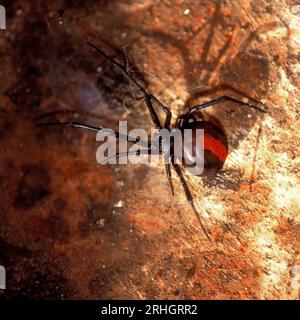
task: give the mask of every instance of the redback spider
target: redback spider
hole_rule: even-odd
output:
[[[208,174],[214,172],[218,172],[223,166],[228,154],[228,145],[226,136],[222,130],[212,123],[205,121],[197,121],[193,114],[208,107],[216,105],[222,105],[223,102],[230,101],[248,107],[253,108],[261,112],[266,113],[266,111],[254,104],[245,102],[229,96],[222,96],[207,102],[193,106],[177,118],[175,124],[175,128],[179,129],[184,135],[184,129],[192,129],[192,148],[195,148],[195,136],[193,133],[198,129],[204,129],[204,135],[203,139],[204,143],[204,174]],[[124,66],[114,60],[101,50],[91,43],[87,42],[96,52],[109,61],[119,70],[128,81],[132,85],[138,90],[144,99],[154,125],[158,130],[165,129],[170,130],[172,114],[169,108],[159,101],[154,95],[150,93],[142,86],[129,74]],[[175,163],[174,158],[174,150],[170,149],[170,153],[171,163],[179,179],[184,191],[187,200],[190,204],[206,237],[210,240],[209,232],[205,228],[198,212],[195,206],[192,194],[184,177],[181,168],[179,164]],[[79,122],[69,122],[48,122],[36,124],[38,126],[62,125],[85,129],[96,132],[100,131],[105,129],[100,127],[96,127]],[[172,195],[174,196],[174,190],[172,181],[170,163],[165,161],[165,168],[166,174],[170,187]],[[166,114],[164,123],[162,124],[154,108],[154,104]],[[132,137],[115,132],[116,137],[120,139],[126,139],[132,141]],[[151,143],[146,143],[146,146],[142,153],[148,153],[152,152]],[[182,164],[184,168],[188,169],[188,164],[183,161]],[[162,146],[158,152],[162,155]],[[116,154],[117,157],[124,155],[122,154]],[[192,154],[196,154],[194,149]]]

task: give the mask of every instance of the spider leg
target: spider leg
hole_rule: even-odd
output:
[[[211,241],[211,239],[205,227],[204,226],[199,213],[196,208],[193,199],[193,197],[188,186],[186,181],[178,164],[174,163],[174,159],[172,157],[172,164],[176,173],[180,180],[182,186],[184,190],[187,201],[188,201],[193,209],[193,210],[202,229],[208,240]]]
[[[166,117],[164,125],[164,128],[169,129],[170,127],[171,120],[172,118],[172,114],[169,108],[162,104],[154,95],[151,94],[149,95],[150,101],[152,100],[156,102],[160,109],[166,113]]]
[[[165,166],[166,174],[169,184],[172,196],[174,197],[174,189],[172,181],[172,176],[171,172],[170,165],[169,163],[165,163]]]
[[[162,128],[162,126],[159,119],[157,114],[152,104],[152,101],[155,101],[160,109],[164,112],[166,113],[166,117],[164,127],[168,129],[170,125],[172,115],[171,112],[168,107],[164,106],[154,95],[150,94],[127,72],[126,68],[119,63],[114,60],[110,57],[104,52],[90,42],[86,43],[93,48],[97,52],[112,63],[120,71],[127,80],[141,92],[144,98],[153,122],[156,127],[160,129]]]
[[[80,122],[74,122],[69,121],[65,122],[49,122],[39,123],[35,124],[36,127],[51,126],[60,126],[58,125],[65,126],[70,126],[74,128],[78,128],[85,129],[90,131],[97,132],[103,129],[103,128],[85,124]]]
[[[108,158],[107,157],[106,161],[111,159],[115,157],[118,158],[130,155],[135,155],[137,154],[137,150],[132,150],[134,151],[118,152],[114,154]],[[151,152],[151,148],[149,148],[145,149],[139,150],[139,154],[150,154]]]
[[[224,96],[217,98],[207,102],[197,105],[194,106],[189,109],[185,115],[185,118],[183,124],[187,123],[192,114],[193,113],[201,110],[210,106],[211,106],[222,103],[223,102],[230,101],[249,107],[257,110],[264,113],[267,113],[267,111],[254,104],[250,103],[247,103],[235,98],[228,96]]]
[[[151,148],[151,144],[145,141],[140,140],[136,141],[137,139],[134,137],[129,136],[125,134],[123,134],[117,131],[113,131],[113,133],[111,129],[105,129],[101,127],[97,127],[86,124],[79,122],[47,122],[43,123],[37,123],[36,125],[37,127],[52,126],[70,126],[74,128],[78,128],[87,130],[95,132],[101,131],[106,133],[106,134],[110,135],[114,134],[117,138],[131,142],[135,142],[135,143],[145,147],[148,149]]]

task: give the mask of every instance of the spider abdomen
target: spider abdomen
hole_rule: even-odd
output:
[[[228,153],[228,144],[226,136],[224,132],[219,128],[215,125],[209,122],[203,121],[196,121],[188,124],[182,129],[193,129],[192,140],[193,138],[191,151],[184,149],[183,151],[185,155],[184,159],[187,159],[191,157],[196,155],[196,149],[197,145],[195,140],[197,135],[195,134],[197,129],[204,129],[203,143],[204,141],[204,168],[201,174],[195,174],[198,175],[204,175],[213,174],[221,170],[227,157]],[[183,165],[188,169],[195,167],[196,164],[190,165],[183,161]],[[198,144],[202,147],[202,144]],[[192,150],[192,156],[190,153]]]

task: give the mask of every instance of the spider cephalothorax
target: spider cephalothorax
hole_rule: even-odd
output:
[[[192,129],[192,140],[198,139],[195,133],[197,129],[204,129],[204,136],[202,137],[204,144],[204,169],[202,174],[210,174],[220,171],[226,159],[228,152],[228,145],[225,133],[216,125],[206,121],[198,121],[194,116],[195,113],[200,111],[205,108],[215,105],[222,105],[223,102],[230,101],[245,106],[253,108],[261,112],[267,112],[254,104],[244,102],[232,97],[226,96],[222,96],[207,102],[193,106],[177,118],[175,123],[175,127],[183,132],[186,129]],[[147,92],[145,88],[138,83],[127,71],[126,68],[114,60],[101,50],[89,42],[88,43],[98,54],[110,61],[139,92],[144,99],[154,125],[156,129],[160,130],[165,129],[170,131],[172,115],[170,109],[163,104],[153,95]],[[175,162],[173,148],[170,148],[169,161],[165,161],[165,166],[166,174],[171,190],[173,196],[174,192],[171,176],[171,165],[179,178],[187,199],[192,207],[203,230],[208,239],[210,239],[209,234],[203,224],[199,214],[195,207],[192,195],[182,172],[180,165]],[[103,128],[91,126],[80,122],[47,122],[37,124],[38,126],[59,125],[68,125],[77,128],[81,128],[97,132],[103,130]],[[155,110],[154,105],[166,114],[164,123],[162,124]],[[193,149],[197,144],[193,141],[191,150],[182,150],[186,153],[191,152],[191,155],[186,154],[187,158],[198,153]],[[149,142],[143,151],[145,153],[149,153],[154,150]],[[128,139],[128,136],[121,135],[117,132],[114,132],[119,139]],[[182,164],[188,171],[191,166],[183,161]],[[162,153],[165,148],[159,148],[158,152]],[[121,156],[119,153],[115,156]]]

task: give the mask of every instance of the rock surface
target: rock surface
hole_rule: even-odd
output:
[[[21,1],[7,1],[7,30],[0,30],[0,70],[1,74],[0,99],[0,263],[6,267],[8,276],[7,291],[0,293],[2,299],[69,299],[73,298],[86,299],[299,299],[300,231],[300,132],[299,115],[300,55],[300,15],[295,2],[246,0],[238,1],[150,1],[126,0],[118,1]],[[200,212],[212,238],[212,244],[205,238],[176,178],[175,198],[171,198],[163,166],[103,166],[96,164],[95,153],[98,145],[93,134],[67,128],[38,128],[34,126],[41,115],[49,115],[41,119],[74,120],[115,128],[119,119],[128,120],[130,127],[151,128],[150,118],[143,103],[134,99],[132,89],[110,64],[96,56],[85,43],[87,39],[121,61],[127,59],[129,68],[138,75],[144,85],[170,107],[176,117],[192,104],[225,94],[240,97],[246,96],[263,102],[268,108],[268,114],[264,115],[229,103],[203,112],[202,116],[224,127],[229,143],[229,157],[218,177],[204,179],[187,177]]]

